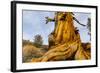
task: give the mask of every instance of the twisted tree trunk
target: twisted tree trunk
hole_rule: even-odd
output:
[[[55,44],[51,45],[49,44],[53,44],[51,43],[48,44],[52,47],[49,47],[50,50],[47,52],[41,57],[37,59],[32,59],[32,62],[42,62],[53,61],[57,61],[72,60],[70,59],[74,60],[78,60],[89,59],[91,58],[90,51],[91,50],[86,51],[88,50],[84,50],[87,48],[84,49],[84,47],[82,45],[79,33],[76,30],[73,23],[73,17],[71,12],[57,12],[55,18],[56,18],[55,20],[56,24],[55,24],[56,26],[54,30],[53,34],[50,34],[53,36],[53,40],[50,41],[52,41],[56,44],[54,45]],[[92,46],[88,47],[88,48],[92,48],[90,47]]]

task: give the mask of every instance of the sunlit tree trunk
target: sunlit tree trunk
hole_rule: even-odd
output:
[[[83,47],[81,41],[80,36],[78,32],[78,30],[77,32],[74,26],[72,13],[70,12],[57,12],[55,18],[56,22],[55,20],[56,23],[55,26],[56,24],[53,34],[50,35],[53,35],[54,40],[52,41],[55,41],[55,45],[54,45],[49,48],[50,50],[45,53],[41,58],[38,59],[40,60],[36,60],[32,59],[32,62],[36,62],[35,61],[39,62],[54,61],[69,60],[72,56],[73,58],[71,59],[75,60],[75,59],[77,60],[90,59],[90,50],[89,53],[86,52]]]

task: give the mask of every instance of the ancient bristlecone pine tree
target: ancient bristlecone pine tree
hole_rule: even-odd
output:
[[[49,35],[50,39],[49,37],[49,51],[46,52],[42,57],[34,59],[32,59],[32,62],[41,62],[52,61],[56,61],[71,60],[80,60],[89,59],[91,58],[90,51],[90,44],[86,45],[85,44],[85,49],[81,42],[80,36],[78,32],[74,26],[73,20],[74,20],[73,14],[70,12],[56,12],[55,17],[53,21],[55,21],[55,28],[53,32]]]

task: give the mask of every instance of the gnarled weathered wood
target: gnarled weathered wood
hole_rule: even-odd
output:
[[[32,62],[40,62],[55,61],[67,60],[69,59],[73,56],[74,56],[73,59],[74,60],[80,60],[89,59],[91,58],[90,51],[89,49],[87,52],[86,47],[84,50],[84,46],[83,48],[79,33],[78,32],[74,26],[72,13],[70,12],[57,12],[55,18],[56,16],[55,21],[56,19],[56,26],[54,30],[53,34],[51,34],[52,36],[52,40],[49,40],[54,42],[53,46],[50,42],[49,45],[52,46],[48,48],[51,49],[45,53],[42,57],[36,59],[32,59]],[[91,47],[90,45],[89,47]]]

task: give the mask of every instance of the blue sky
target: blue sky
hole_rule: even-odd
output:
[[[45,17],[48,16],[51,18],[54,18],[55,12],[43,11],[33,11],[29,10],[31,11],[27,10],[23,10],[23,39],[27,40],[34,41],[34,36],[38,34],[40,34],[43,38],[43,44],[46,44],[47,46],[48,42],[48,35],[53,31],[54,27],[54,22],[51,22],[47,24],[45,24],[46,21]],[[74,26],[78,27],[81,38],[82,41],[85,42],[89,42],[90,40],[90,36],[88,34],[88,29],[85,27],[80,26],[80,25],[75,22],[74,21]],[[87,18],[90,17],[90,14],[86,13],[74,13],[76,18],[82,23],[86,25],[87,23]]]

